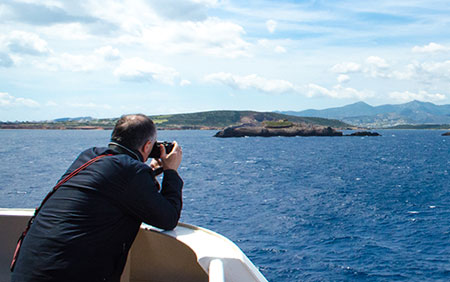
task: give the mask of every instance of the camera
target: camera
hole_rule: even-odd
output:
[[[157,141],[154,145],[151,152],[149,156],[149,158],[153,158],[157,159],[160,158],[161,154],[160,147],[161,144],[164,145],[165,150],[167,154],[171,152],[174,146],[174,144],[170,142],[164,141],[163,142]]]

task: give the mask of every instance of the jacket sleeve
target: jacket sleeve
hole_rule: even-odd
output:
[[[125,192],[124,201],[127,209],[140,220],[146,223],[161,229],[170,230],[176,227],[181,214],[182,204],[182,192],[183,182],[176,171],[172,170],[166,170],[164,174],[161,192],[159,192],[149,170],[150,169],[141,169],[131,180]]]

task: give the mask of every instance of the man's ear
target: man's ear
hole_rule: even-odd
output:
[[[143,149],[145,150],[143,150],[146,155],[150,154],[151,151],[153,146],[153,142],[149,140],[149,141],[146,142]]]

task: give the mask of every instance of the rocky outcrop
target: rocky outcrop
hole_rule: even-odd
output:
[[[443,136],[450,136],[450,131],[448,132],[446,132],[441,135]]]
[[[358,131],[360,132],[355,132],[344,136],[382,136],[378,133],[376,132],[362,131]]]
[[[271,127],[267,127],[261,124],[243,124],[243,125],[228,127],[216,133],[213,137],[244,137],[248,136],[250,137],[259,136],[263,137],[282,136],[292,137],[295,136],[343,136],[342,132],[337,131],[331,127],[313,126],[301,125],[295,124],[291,126],[287,127],[279,127],[275,128]]]

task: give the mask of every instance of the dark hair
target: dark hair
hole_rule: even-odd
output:
[[[142,114],[134,114],[130,115],[123,115],[117,122],[112,133],[111,137],[111,141],[118,143],[131,149],[139,150],[147,141],[152,139],[156,139],[156,128],[152,120],[146,116]]]

